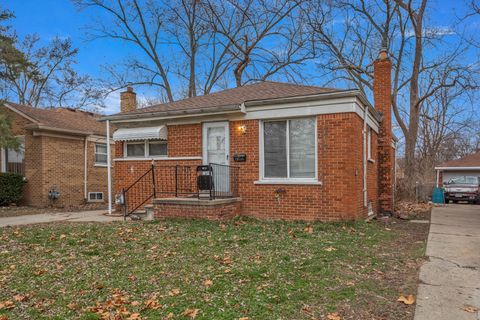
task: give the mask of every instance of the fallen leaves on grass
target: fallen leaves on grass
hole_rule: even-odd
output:
[[[313,227],[312,225],[308,225],[304,228],[304,232],[309,233],[309,234],[313,233]]]
[[[4,309],[9,310],[9,309],[13,309],[15,306],[13,302],[9,300],[1,302],[0,303],[0,310]]]
[[[337,313],[331,313],[327,315],[327,319],[330,320],[341,320],[341,318],[339,314]]]
[[[324,251],[330,252],[338,250],[336,248],[329,246],[331,247],[324,248]]]
[[[200,310],[198,309],[187,309],[181,314],[184,316],[189,317],[193,319],[197,316]]]
[[[416,299],[415,298],[413,295],[410,295],[406,296],[402,295],[396,300],[403,303],[407,305],[411,305],[414,304]]]
[[[180,294],[180,290],[179,288],[175,288],[171,290],[170,289],[169,294],[171,296],[175,296]]]
[[[20,295],[16,295],[13,297],[15,301],[19,302],[23,302],[27,300],[28,300],[28,296],[19,294]]]
[[[77,309],[77,304],[72,302],[72,303],[67,304],[67,308],[71,310],[73,310]]]
[[[213,285],[213,281],[208,279],[207,279],[203,281],[203,285],[208,288],[209,287]]]

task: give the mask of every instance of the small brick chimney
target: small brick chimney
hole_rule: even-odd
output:
[[[123,113],[133,111],[137,109],[136,94],[131,86],[128,86],[126,90],[126,91],[120,93],[120,105],[121,113]]]
[[[381,215],[392,215],[394,210],[394,194],[395,150],[393,146],[392,119],[391,96],[391,76],[392,64],[390,60],[386,49],[382,48],[377,59],[374,61],[374,87],[373,91],[374,97],[374,108],[383,115],[378,136],[378,181],[379,203],[379,210]]]

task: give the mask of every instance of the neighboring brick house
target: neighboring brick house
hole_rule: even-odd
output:
[[[87,112],[65,108],[47,109],[42,109],[11,103],[5,103],[0,109],[10,119],[12,132],[16,136],[21,140],[22,146],[20,151],[0,149],[0,172],[16,172],[24,175],[27,182],[24,189],[23,204],[32,206],[43,207],[51,206],[60,207],[75,207],[88,203],[93,203],[104,206],[107,198],[107,155],[105,126],[97,121],[98,115]],[[57,191],[59,195],[58,199],[53,199],[51,191]]]
[[[121,113],[102,118],[116,125],[118,129],[114,134],[115,146],[115,193],[123,202],[127,214],[151,202],[156,218],[173,216],[217,218],[239,214],[261,218],[332,221],[365,218],[376,213],[393,214],[393,202],[395,150],[391,118],[390,86],[391,62],[383,50],[374,64],[374,109],[359,90],[342,90],[273,82],[263,82],[141,109],[136,109],[136,96],[131,87],[121,94]],[[201,164],[210,166],[201,167],[206,173],[195,171]],[[201,200],[206,191],[210,200]]]

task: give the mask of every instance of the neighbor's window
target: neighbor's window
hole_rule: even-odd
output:
[[[88,201],[91,202],[99,202],[103,201],[103,192],[89,192],[88,195]]]
[[[134,143],[130,142],[126,144],[126,156],[129,157],[145,157],[145,143],[143,142],[136,142]]]
[[[164,141],[149,141],[148,146],[148,152],[149,156],[167,156],[167,143]]]
[[[316,159],[315,146],[315,118],[298,119],[275,121],[263,121],[263,178],[288,178],[299,179],[304,178],[311,179],[315,178],[315,163]]]
[[[16,136],[20,143],[18,150],[9,149],[5,149],[3,155],[5,163],[5,170],[6,172],[22,174],[23,176],[25,173],[25,138],[22,136]]]
[[[106,165],[108,164],[107,153],[107,144],[97,143],[95,145],[95,164],[100,165]]]

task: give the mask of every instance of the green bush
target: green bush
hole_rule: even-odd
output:
[[[4,206],[13,203],[17,203],[21,200],[22,196],[22,190],[25,183],[24,178],[21,174],[13,173],[0,173],[0,206]]]

